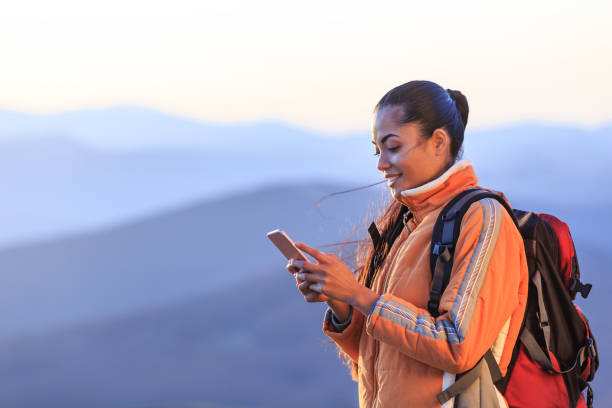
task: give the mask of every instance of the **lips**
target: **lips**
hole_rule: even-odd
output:
[[[386,179],[389,187],[392,187],[401,176],[401,174],[397,174],[399,175],[388,176],[390,175],[385,176]]]

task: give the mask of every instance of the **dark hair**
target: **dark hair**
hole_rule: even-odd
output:
[[[403,110],[402,123],[418,122],[422,127],[422,135],[426,138],[430,137],[436,128],[445,128],[449,135],[451,140],[450,152],[453,160],[457,160],[461,155],[465,128],[467,124],[469,109],[466,97],[458,90],[444,89],[434,82],[418,80],[405,83],[392,89],[385,94],[375,107],[374,112],[384,107],[391,106],[401,106]]]

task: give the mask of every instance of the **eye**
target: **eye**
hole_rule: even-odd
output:
[[[400,147],[401,146],[395,146],[391,147],[387,147],[386,149],[391,152],[393,152],[397,151]],[[376,150],[374,154],[374,156],[378,156],[380,155],[380,151],[378,150]]]

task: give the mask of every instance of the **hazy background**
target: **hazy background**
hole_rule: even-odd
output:
[[[599,346],[601,366],[594,384],[596,406],[611,406],[609,356],[612,333],[603,315],[609,308],[612,207],[612,83],[611,6],[606,2],[517,2],[504,7],[481,2],[418,4],[406,2],[221,2],[52,2],[24,1],[1,8],[0,20],[0,252],[0,405],[10,407],[355,407],[357,389],[321,332],[323,306],[305,304],[284,269],[285,261],[265,237],[266,232],[281,227],[294,238],[333,252],[341,249],[330,244],[364,237],[367,225],[389,196],[384,186],[331,197],[316,205],[324,195],[380,181],[369,133],[371,109],[387,89],[413,79],[429,79],[464,93],[471,105],[464,157],[472,159],[482,185],[504,191],[516,208],[553,213],[571,225],[584,281],[594,284],[590,299],[577,301],[589,318]],[[354,248],[347,246],[342,253],[349,260]]]

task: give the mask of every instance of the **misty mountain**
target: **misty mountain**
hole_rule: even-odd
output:
[[[230,288],[203,296],[198,296],[167,306],[97,323],[83,324],[0,343],[0,377],[3,383],[0,404],[16,408],[43,407],[71,408],[90,407],[191,407],[204,402],[237,407],[323,407],[336,408],[356,406],[357,388],[346,369],[337,358],[335,346],[326,343],[326,338],[321,331],[323,309],[321,305],[306,304],[296,290],[293,278],[277,266],[266,270],[251,270],[246,277]]]
[[[127,408],[208,407],[203,401],[234,407],[356,407],[357,388],[336,356],[335,348],[321,333],[323,307],[304,303],[296,291],[294,282],[290,276],[265,270],[252,273],[252,277],[223,290],[121,317],[62,328],[0,342],[0,376],[3,383],[0,404],[16,408],[123,407]],[[594,384],[596,406],[610,406],[612,393],[606,386],[612,377],[608,362],[612,341],[609,330],[603,330],[605,298],[601,284],[611,284],[609,274],[588,274],[595,287],[592,300],[581,302],[599,342],[601,365]],[[602,254],[589,254],[586,264],[606,262]]]
[[[170,211],[144,217],[116,226],[58,239],[0,249],[0,296],[5,317],[0,328],[0,339],[25,330],[46,328],[81,320],[94,319],[217,289],[244,276],[244,268],[284,262],[264,234],[278,227],[283,229],[296,239],[318,245],[343,242],[352,230],[356,229],[354,238],[363,238],[376,210],[389,196],[384,186],[330,197],[317,206],[317,201],[327,194],[346,190],[347,186],[311,183],[300,185],[282,185],[234,194],[215,200],[207,200]],[[590,206],[568,207],[549,202],[542,206],[535,202],[516,199],[511,203],[518,208],[556,214],[570,225],[579,251],[593,249],[612,253],[612,245],[602,238],[612,227],[612,216],[602,209]],[[238,264],[228,269],[228,260],[235,260]]]
[[[191,205],[108,229],[51,241],[0,250],[0,295],[4,319],[0,331],[0,376],[3,384],[0,405],[15,407],[115,406],[126,407],[186,406],[207,403],[248,407],[305,406],[338,407],[355,405],[355,386],[321,333],[322,307],[303,303],[284,267],[286,261],[264,235],[268,231],[281,227],[292,237],[333,253],[340,247],[325,245],[363,237],[373,214],[389,194],[382,188],[328,197],[318,208],[315,203],[327,194],[344,190],[342,186],[317,184],[275,186]],[[512,204],[527,209],[552,212],[570,224],[576,243],[583,280],[594,284],[590,299],[577,301],[588,316],[600,350],[601,366],[594,386],[598,403],[612,400],[612,394],[605,387],[612,377],[608,362],[612,333],[605,323],[609,304],[607,293],[612,284],[607,265],[612,249],[603,239],[612,226],[612,214],[589,207],[555,207],[553,202],[536,203],[518,200]],[[355,247],[348,245],[342,255],[350,256]]]
[[[322,178],[331,183],[349,182],[355,184],[366,184],[380,179],[374,165],[363,167],[364,162],[376,163],[361,142],[354,139],[342,146],[336,141],[312,135],[300,142],[299,132],[279,126],[273,131],[286,134],[269,149],[255,142],[241,143],[248,133],[270,142],[269,134],[273,136],[272,125],[261,127],[255,125],[241,133],[223,139],[225,132],[232,132],[229,126],[224,132],[207,134],[211,138],[225,140],[225,148],[194,149],[184,146],[161,147],[124,152],[111,151],[93,148],[79,139],[53,134],[4,139],[0,133],[0,186],[4,192],[0,205],[0,245],[44,239],[126,222],[131,219],[168,210],[194,202],[243,191],[251,191],[271,183],[299,183]]]
[[[522,124],[492,130],[468,132],[465,139],[465,155],[472,158],[482,185],[493,186],[507,193],[509,197],[518,197],[538,202],[551,202],[568,207],[585,205],[595,207],[612,208],[612,189],[608,180],[612,172],[612,125],[590,130],[580,129],[567,126],[532,124]]]
[[[275,146],[288,147],[323,136],[275,121],[261,121],[254,123],[237,124],[233,123],[212,123],[164,113],[150,109],[128,106],[75,111],[57,114],[29,114],[16,112],[0,111],[0,139],[11,140],[12,139],[31,140],[50,135],[65,135],[75,141],[92,147],[97,150],[117,152],[139,151],[149,149],[160,150],[175,149],[230,152],[238,150],[242,152],[264,152]]]
[[[142,219],[117,227],[62,239],[0,250],[0,296],[4,318],[0,330],[0,339],[24,331],[45,329],[76,321],[97,319],[179,299],[190,295],[213,292],[237,280],[248,279],[252,272],[266,265],[276,265],[271,274],[282,273],[286,262],[265,236],[266,232],[280,228],[296,239],[316,245],[344,242],[355,225],[361,227],[362,237],[365,232],[363,223],[371,201],[381,197],[381,190],[357,192],[330,198],[317,207],[316,202],[326,194],[343,190],[339,186],[308,184],[297,186],[278,186],[193,205],[167,213]]]
[[[7,338],[0,342],[0,375],[3,385],[0,404],[17,408],[50,407],[66,408],[77,407],[198,407],[208,403],[241,407],[350,407],[356,405],[357,389],[337,357],[334,346],[327,343],[321,332],[323,306],[306,304],[296,290],[294,281],[284,270],[275,249],[267,252],[269,267],[241,269],[241,275],[226,285],[162,305],[145,307],[120,315],[66,325]],[[596,250],[578,251],[584,279],[594,284],[591,296],[578,302],[589,318],[599,345],[601,365],[594,385],[597,407],[612,404],[612,392],[605,386],[612,377],[607,361],[612,350],[612,334],[606,326],[607,290],[612,283],[612,278],[605,267],[610,255]],[[75,309],[87,304],[84,293],[71,299]],[[308,219],[302,219],[302,228],[307,230]],[[217,271],[232,271],[227,262],[224,268]]]
[[[242,124],[212,124],[165,114],[146,109],[123,107],[48,115],[34,115],[0,112],[0,187],[4,188],[0,206],[0,245],[5,245],[55,238],[77,232],[122,224],[134,218],[151,215],[222,195],[254,190],[273,183],[300,183],[318,179],[350,186],[366,185],[380,179],[369,134],[324,135],[273,122]],[[566,126],[523,124],[494,129],[467,130],[464,155],[472,160],[483,185],[504,191],[513,200],[551,201],[571,207],[577,204],[607,208],[612,207],[612,194],[607,178],[612,172],[612,125],[590,130]]]

